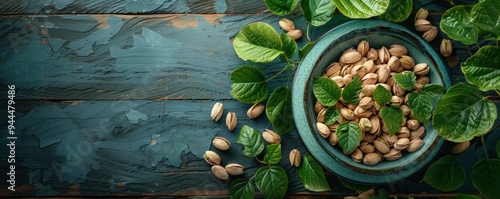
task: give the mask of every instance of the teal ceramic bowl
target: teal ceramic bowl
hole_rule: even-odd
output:
[[[393,44],[400,44],[407,47],[410,56],[415,59],[416,63],[426,62],[430,68],[429,76],[431,83],[436,83],[450,88],[450,81],[443,63],[439,56],[426,41],[406,28],[397,24],[378,20],[356,20],[341,25],[331,30],[322,36],[310,50],[304,58],[298,68],[295,75],[292,88],[292,97],[293,115],[297,130],[304,144],[312,156],[329,171],[346,180],[366,184],[380,184],[398,181],[410,176],[428,165],[437,154],[443,143],[443,139],[438,137],[430,122],[426,127],[426,134],[423,138],[424,144],[418,151],[411,153],[405,153],[400,159],[393,161],[384,161],[372,166],[354,162],[350,156],[344,155],[339,146],[331,146],[328,141],[319,134],[316,128],[316,114],[314,110],[315,98],[312,91],[312,78],[321,76],[325,68],[331,63],[338,60],[342,52],[351,47],[356,47],[361,40],[368,40],[370,47],[379,48],[383,46],[388,47]]]

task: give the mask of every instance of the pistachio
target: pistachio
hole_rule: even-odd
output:
[[[216,102],[213,107],[211,111],[211,116],[212,120],[214,120],[216,122],[220,119],[223,113],[223,104],[219,102]]]
[[[390,86],[391,87],[393,87],[396,82],[395,81],[393,77],[389,77],[386,82],[386,84]]]
[[[353,52],[357,52],[357,50],[352,47],[349,48],[343,52],[341,56],[342,56],[348,53]]]
[[[397,108],[401,105],[402,101],[402,99],[398,96],[392,96],[391,101],[391,106]]]
[[[324,123],[324,116],[325,114],[327,109],[325,108],[319,112],[316,119],[318,121],[316,122],[320,122]]]
[[[374,102],[372,97],[366,97],[362,98],[359,102],[358,106],[363,109],[367,110],[367,109],[371,108]]]
[[[298,149],[294,149],[290,152],[289,157],[290,163],[292,166],[299,167],[301,163],[301,157],[302,159],[300,151],[296,150]]]
[[[347,75],[343,76],[343,81],[344,85],[345,85],[351,82],[353,78],[352,77],[350,74],[345,74]]]
[[[375,195],[376,194],[375,189],[372,189],[368,190],[359,194],[357,197],[357,199],[370,199],[370,197]]]
[[[410,140],[413,140],[418,138],[422,138],[425,134],[425,128],[422,126],[421,126],[416,129],[417,130],[410,131]]]
[[[382,161],[381,156],[377,153],[369,153],[365,155],[363,159],[363,163],[367,165],[374,165]]]
[[[354,66],[351,70],[351,74],[354,78],[354,76],[358,76],[361,80],[367,73],[367,70],[365,66],[363,65],[358,65]]]
[[[390,136],[389,134],[385,133],[382,136],[383,140],[384,138],[390,146],[393,146],[394,144],[398,139],[399,138],[395,135]]]
[[[373,140],[373,144],[375,148],[378,151],[383,154],[387,153],[391,150],[390,149],[389,145],[385,139],[381,138],[377,138],[374,142]]]
[[[254,119],[258,117],[263,112],[265,108],[263,104],[259,103],[252,105],[247,111],[247,115],[250,119]]]
[[[344,75],[350,74],[352,66],[351,68],[351,65],[346,65],[342,67],[341,72],[341,76],[346,76]]]
[[[335,146],[338,142],[338,138],[335,132],[332,131],[332,132],[328,138],[329,143],[333,146]]]
[[[332,125],[328,125],[329,128],[332,133],[336,132],[336,130],[340,124],[337,122],[333,123]]]
[[[358,124],[362,131],[369,131],[371,128],[372,127],[371,124],[370,120],[367,118],[360,118],[359,123],[360,124]]]
[[[352,154],[351,152],[351,158],[356,162],[362,162],[363,158],[363,153],[358,147],[357,150],[356,148]]]
[[[363,85],[375,84],[378,80],[378,75],[375,73],[367,73],[361,80]]]
[[[353,120],[354,118],[354,112],[352,110],[345,108],[341,108],[340,111],[340,113],[344,119],[349,120]]]
[[[410,119],[408,120],[407,121],[407,125],[408,129],[413,130],[417,130],[418,127],[419,129],[420,123],[418,120],[414,119]]]
[[[426,19],[428,16],[428,11],[426,9],[422,8],[420,8],[417,13],[415,17],[415,21],[416,21],[420,19]]]
[[[394,149],[399,150],[404,150],[408,147],[410,142],[409,138],[402,138],[398,139],[394,144]]]
[[[237,117],[235,113],[233,112],[229,112],[226,117],[226,125],[228,129],[228,130],[233,131],[235,128],[237,124]]]
[[[318,101],[316,101],[314,109],[317,114],[324,108],[326,107]]]
[[[366,54],[368,60],[377,60],[379,58],[377,50],[373,49],[375,48],[370,48],[370,49],[367,54],[367,56]]]
[[[300,30],[292,30],[286,33],[289,37],[290,37],[295,40],[300,39],[302,36],[302,31]]]
[[[218,136],[213,139],[212,143],[217,149],[222,150],[227,150],[231,147],[231,143],[225,138],[220,136]]]
[[[339,76],[342,68],[341,64],[337,62],[334,62],[328,66],[325,70],[324,73],[325,73],[327,77],[335,76]]]
[[[332,80],[336,82],[339,87],[343,87],[344,85],[343,77],[341,76],[334,76],[330,78]]]
[[[242,165],[235,163],[231,163],[225,166],[225,170],[231,175],[239,175],[243,174],[244,167]]]
[[[270,144],[279,144],[281,143],[281,139],[279,135],[273,131],[268,129],[266,129],[262,134],[264,140]]]
[[[452,51],[452,44],[450,40],[444,39],[443,39],[440,46],[440,53],[441,53],[443,57],[449,57],[451,55]]]
[[[366,96],[372,96],[374,91],[376,87],[376,85],[363,85],[363,87],[362,91],[365,95]]]
[[[316,125],[317,128],[322,137],[327,138],[330,136],[331,132],[327,125],[323,124],[325,123],[317,122]]]
[[[398,131],[396,135],[397,135],[397,137],[401,139],[402,138],[409,138],[410,136],[410,131],[407,127],[403,126],[404,127],[401,127],[399,131]]]
[[[466,142],[457,143],[451,150],[452,153],[454,154],[458,154],[462,153],[467,150],[467,147],[468,149],[470,145],[470,141],[464,141]]]
[[[409,145],[406,150],[411,153],[411,152],[415,152],[416,151],[422,147],[424,143],[420,138],[418,138],[411,140],[411,141]]]
[[[414,67],[415,63],[414,59],[412,57],[405,55],[404,55],[399,59],[400,61],[400,66],[401,66],[405,69],[410,69]]]
[[[364,142],[361,142],[359,148],[364,154],[371,153],[375,152],[375,147],[373,145],[366,141],[362,141]]]
[[[377,103],[374,103],[372,109],[373,110],[374,109],[376,110],[371,112],[377,113],[379,111],[381,111],[379,110],[383,107]]]
[[[396,149],[391,149],[389,152],[383,155],[384,159],[391,161],[397,160],[398,159],[402,157],[402,155],[401,151],[400,151]]]
[[[420,76],[416,79],[416,83],[423,85],[425,85],[429,83],[430,81],[429,77],[425,76]]]
[[[283,18],[278,22],[280,27],[284,30],[288,32],[294,30],[295,28],[294,24],[291,20],[284,18]]]
[[[387,64],[389,67],[391,71],[396,71],[400,64],[400,62],[399,58],[395,56],[391,56],[388,61]]]
[[[376,134],[366,133],[363,132],[363,136],[364,134],[362,141],[366,142],[373,143],[373,142],[377,137],[377,135]]]
[[[367,73],[374,73],[377,69],[377,68],[374,63],[373,60],[368,60],[362,64],[366,69],[367,71]]]
[[[220,164],[221,160],[220,156],[216,153],[212,151],[206,151],[204,155],[203,156],[203,157],[208,164],[213,165],[218,165]]]
[[[402,88],[400,87],[398,83],[394,83],[393,87],[392,88],[393,93],[397,96],[402,96],[404,95],[406,91]]]
[[[390,55],[388,50],[384,45],[381,49],[380,48],[378,52],[379,58],[379,59],[381,62],[382,63],[387,63],[389,61],[390,57]]]
[[[407,48],[404,46],[397,44],[393,44],[395,45],[391,45],[389,51],[390,55],[398,57],[400,57],[407,54]]]
[[[377,83],[377,86],[380,85],[386,89],[390,92],[392,92],[392,91],[391,87],[387,84],[383,83],[379,83],[378,85]]]
[[[363,118],[368,118],[373,114],[371,110],[367,110],[362,108],[358,106],[353,112],[356,117]]]
[[[369,131],[371,134],[379,134],[380,132],[380,121],[378,117],[374,116],[373,116],[369,118],[371,119],[370,120],[372,127]]]
[[[406,127],[407,123],[407,118],[405,117],[403,117],[403,120],[401,124],[400,125],[401,129],[403,127]]]
[[[369,43],[365,40],[361,40],[363,41],[360,41],[357,47],[357,51],[362,55],[360,56],[366,56],[370,48],[369,47]]]
[[[430,29],[432,25],[431,26],[430,22],[424,19],[420,19],[415,21],[415,29],[420,32],[424,32]]]
[[[378,82],[384,83],[385,82],[386,82],[390,75],[391,70],[390,69],[388,65],[386,64],[382,64],[384,65],[380,65],[380,67],[377,71],[378,77]]]
[[[342,199],[359,199],[355,196],[347,196]]]
[[[422,37],[428,42],[431,42],[437,35],[438,30],[437,29],[435,26],[432,26],[429,30],[425,31]]]
[[[213,165],[211,169],[213,174],[218,178],[222,180],[228,180],[229,176],[229,175],[225,168],[219,165]]]
[[[350,64],[354,63],[360,60],[362,56],[361,55],[359,52],[355,51],[354,52],[350,52],[346,53],[340,57],[340,61],[341,63]]]
[[[430,70],[427,64],[425,63],[420,63],[416,65],[415,65],[413,69],[413,71],[415,74],[416,75],[426,75],[429,71]]]

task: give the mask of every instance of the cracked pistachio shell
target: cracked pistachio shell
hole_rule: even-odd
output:
[[[382,64],[384,65],[380,65],[380,67],[377,71],[378,77],[378,82],[382,83],[386,82],[390,75],[391,70],[389,66],[386,64]]]
[[[341,64],[337,62],[334,62],[328,66],[325,70],[324,72],[327,76],[328,77],[335,76],[339,76],[342,68],[342,66]]]
[[[254,119],[261,115],[262,112],[264,111],[265,107],[263,104],[259,103],[252,105],[247,111],[247,115],[250,119]]]
[[[417,130],[410,131],[410,140],[413,140],[418,138],[422,138],[425,134],[425,130],[424,126],[421,126],[416,129]]]
[[[388,61],[387,64],[389,67],[391,71],[396,71],[398,68],[400,64],[400,62],[399,58],[395,56],[391,56]]]
[[[382,161],[382,159],[378,153],[369,153],[365,155],[363,159],[363,163],[367,165],[374,165]]]
[[[350,64],[354,63],[360,60],[362,56],[361,55],[359,52],[355,51],[351,52],[348,52],[344,54],[340,57],[340,61],[341,63]]]
[[[429,72],[430,68],[428,67],[427,63],[420,63],[416,65],[415,65],[413,69],[413,71],[415,74],[416,75],[425,75]]]
[[[414,25],[416,30],[420,32],[424,32],[430,29],[432,25],[431,26],[430,22],[424,19],[420,19],[415,21],[415,25]]]
[[[375,148],[378,151],[383,154],[387,153],[391,150],[390,149],[389,145],[385,139],[381,138],[377,138],[374,142],[373,140],[373,144]]]
[[[414,67],[415,63],[414,59],[412,57],[405,55],[404,55],[399,59],[400,63],[400,67],[401,66],[405,69],[412,69]]]
[[[228,180],[229,176],[229,175],[225,168],[219,165],[213,165],[211,169],[213,174],[218,178],[222,180]]]
[[[317,115],[324,107],[325,109],[325,106],[318,101],[316,101],[314,109]]]
[[[375,65],[373,61],[374,60],[369,60],[365,62],[362,65],[366,67],[367,71],[367,73],[376,73],[374,72],[378,69]]]
[[[391,149],[388,153],[383,155],[383,157],[385,160],[392,161],[396,160],[402,157],[402,155],[401,151],[400,151],[396,149]]]
[[[231,175],[239,175],[243,174],[244,167],[241,165],[236,163],[233,163],[229,164],[225,166],[225,170]]]
[[[370,48],[369,46],[369,42],[365,40],[361,40],[363,41],[360,41],[357,47],[357,51],[363,56],[366,56]]]
[[[328,126],[323,123],[319,122],[317,122],[316,125],[318,130],[322,137],[327,138],[330,136],[331,132]]]
[[[404,150],[409,146],[410,142],[409,138],[402,138],[398,139],[394,144],[394,149],[399,150]]]
[[[378,53],[378,51],[376,49],[372,48],[371,47],[367,54],[367,59],[370,60],[377,60],[379,58]]]
[[[458,154],[462,153],[468,149],[470,145],[470,141],[464,141],[466,142],[457,143],[451,150],[452,153],[454,154]]]
[[[219,102],[216,102],[213,107],[211,111],[211,119],[215,121],[216,122],[220,119],[223,113],[224,107],[223,109],[223,104]]]
[[[375,147],[373,145],[366,141],[362,141],[364,142],[361,142],[359,147],[361,151],[365,154],[371,153],[375,152]]]
[[[416,79],[416,83],[418,83],[424,85],[428,84],[430,82],[430,78],[426,76],[420,76]]]
[[[294,24],[291,20],[284,18],[282,18],[279,22],[279,26],[284,30],[288,32],[294,30],[295,28]]]
[[[385,141],[386,139],[386,141],[389,146],[393,146],[394,144],[398,139],[399,138],[395,135],[390,136],[389,134],[385,133],[382,135],[382,137]]]
[[[351,158],[356,162],[362,162],[363,158],[363,153],[358,147],[357,150],[356,148],[352,154],[351,152]]]
[[[371,143],[377,138],[377,135],[376,134],[366,133],[363,132],[363,136],[364,134],[362,141],[368,142]]]
[[[435,26],[431,26],[427,31],[425,31],[422,37],[428,42],[431,42],[437,35],[438,31],[436,27]]]
[[[452,44],[450,40],[444,39],[443,39],[440,46],[440,53],[441,53],[443,57],[449,57],[451,54],[453,49],[452,48]]]
[[[343,81],[344,85],[350,83],[352,80],[353,79],[351,75],[350,74],[346,74],[348,75],[343,76]]]
[[[319,112],[316,119],[317,119],[317,123],[318,122],[324,123],[324,116],[325,114],[327,109],[325,108]]]
[[[376,87],[376,85],[363,85],[363,87],[362,91],[365,95],[366,96],[372,96],[374,91]]]
[[[373,116],[369,118],[371,119],[370,120],[372,127],[369,132],[372,134],[379,134],[380,132],[380,121],[378,117],[374,116]]]
[[[367,118],[360,118],[359,122],[358,124],[362,131],[369,131],[371,128],[372,127],[371,124],[370,120]]]
[[[404,116],[406,116],[410,114],[411,113],[411,109],[408,107],[409,106],[404,104],[399,107],[401,110]]]
[[[426,9],[422,8],[420,8],[415,16],[414,22],[415,21],[422,19],[426,19],[427,18],[429,13],[428,12]]]
[[[268,129],[266,129],[262,134],[264,140],[270,144],[279,144],[281,143],[281,139],[279,135],[273,131]]]
[[[418,129],[420,126],[420,122],[418,120],[414,119],[410,119],[408,120],[407,121],[407,125],[408,129],[413,130],[413,131]]]
[[[204,155],[203,156],[203,157],[208,164],[213,165],[218,165],[220,164],[221,160],[220,156],[216,153],[212,151],[206,151]]]
[[[332,80],[336,82],[338,86],[342,88],[344,85],[343,77],[341,76],[334,76],[330,78]]]
[[[419,138],[417,138],[413,140],[412,139],[409,145],[406,150],[409,152],[414,152],[421,148],[423,146],[424,142]]]
[[[335,132],[332,132],[328,138],[329,143],[333,146],[337,145],[338,141],[338,138]]]
[[[392,89],[393,93],[397,96],[403,96],[405,94],[406,90],[405,90],[400,86],[398,85],[400,84],[394,83]]]
[[[235,128],[237,124],[237,117],[235,113],[236,112],[229,112],[226,117],[226,125],[228,129],[228,130],[233,131]]]
[[[351,76],[355,77],[356,76],[361,79],[367,74],[367,70],[365,66],[363,65],[358,65],[354,66],[351,70]]]
[[[370,197],[375,195],[376,194],[375,189],[370,189],[370,190],[360,193],[357,197],[357,199],[370,199]]]
[[[372,97],[363,97],[359,102],[358,106],[361,108],[366,109],[368,109],[372,107],[374,102]]]
[[[227,150],[231,147],[231,143],[225,138],[220,136],[218,136],[213,139],[212,143],[217,149],[222,150]]]
[[[290,164],[293,166],[298,167],[300,166],[302,157],[300,151],[296,149],[294,149],[290,152],[289,156]]]
[[[302,36],[302,31],[300,30],[292,30],[286,33],[289,37],[290,37],[295,40],[300,39]]]
[[[390,46],[389,53],[393,56],[400,57],[407,54],[407,52],[408,52],[406,47],[398,44],[395,44]]]
[[[378,75],[375,73],[368,73],[360,80],[362,81],[362,85],[371,85],[377,83],[378,79]]]
[[[353,112],[356,117],[363,118],[368,118],[374,113],[370,110],[367,110],[362,108],[358,106]]]
[[[401,127],[399,132],[397,132],[397,137],[401,139],[402,138],[409,138],[410,136],[410,131],[407,127],[403,126],[405,127]]]
[[[392,96],[391,99],[391,106],[396,108],[400,107],[401,104],[403,100],[398,96]]]
[[[384,45],[381,49],[380,48],[378,52],[379,58],[379,59],[381,62],[382,63],[386,63],[388,62],[390,58],[390,54],[388,50]]]
[[[344,119],[349,120],[353,120],[354,118],[354,113],[351,109],[345,108],[341,108],[340,111],[340,113]]]

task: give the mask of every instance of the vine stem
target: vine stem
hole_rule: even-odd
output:
[[[472,57],[472,53],[470,49],[470,46],[467,45],[467,49],[470,57],[471,55]]]
[[[310,25],[308,22],[306,32],[306,37],[309,42],[313,42],[312,41],[309,36],[310,29]]]
[[[489,160],[489,158],[486,148],[484,138],[484,136],[482,136],[481,139],[483,145],[483,149],[486,156],[487,160]]]
[[[293,14],[290,15],[292,19],[300,30],[306,35],[306,40],[307,38],[308,42],[312,42],[311,41],[307,33],[308,31],[308,29],[306,33],[305,34],[304,30],[300,25],[297,20],[294,16]],[[309,24],[307,28],[309,29]]]
[[[499,96],[500,96],[500,90],[496,89],[494,89]]]
[[[285,67],[280,71],[276,74],[270,78],[265,81],[269,81],[275,78],[285,71],[291,66],[289,65],[288,65]]]

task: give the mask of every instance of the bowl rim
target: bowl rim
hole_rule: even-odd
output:
[[[330,152],[325,150],[322,145],[313,134],[315,132],[311,130],[308,120],[300,120],[297,118],[308,118],[304,105],[306,86],[308,85],[309,75],[318,61],[326,50],[330,49],[330,43],[338,38],[360,29],[366,29],[378,27],[388,29],[392,31],[403,32],[410,35],[412,39],[417,40],[418,44],[424,47],[426,52],[434,59],[438,74],[447,88],[451,87],[451,82],[445,68],[441,58],[427,42],[408,29],[398,24],[380,20],[366,19],[364,20],[353,20],[342,24],[330,30],[321,36],[302,60],[299,66],[294,77],[292,89],[292,101],[293,117],[296,125],[297,131],[304,145],[310,152],[314,151],[311,155],[318,160],[321,165],[328,170],[347,180],[357,182],[369,184],[378,184],[396,181],[407,177],[422,169],[437,155],[444,141],[444,139],[436,135],[437,142],[435,142],[428,148],[435,148],[426,157],[412,168],[412,172],[383,174],[378,178],[374,178],[373,174],[360,172],[352,169],[332,158]],[[305,84],[300,86],[296,85],[298,78],[305,79]],[[355,175],[357,180],[353,179]]]

